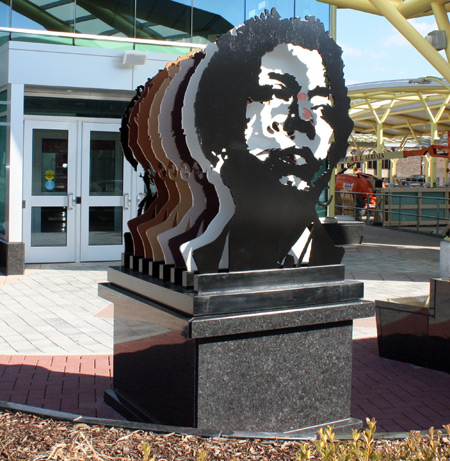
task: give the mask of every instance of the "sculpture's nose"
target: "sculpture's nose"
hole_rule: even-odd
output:
[[[313,124],[312,117],[310,111],[306,109],[303,110],[305,116],[306,117],[302,118],[299,113],[299,105],[297,101],[293,101],[290,106],[288,115],[283,125],[283,129],[290,137],[294,137],[296,131],[298,132],[305,133],[310,140],[314,139],[315,135],[315,128]]]

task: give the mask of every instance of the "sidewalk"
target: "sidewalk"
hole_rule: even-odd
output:
[[[97,284],[106,280],[106,266],[119,263],[85,263],[81,264],[60,264],[28,265],[24,276],[12,277],[0,277],[0,383],[0,400],[3,400],[98,417],[115,418],[120,417],[103,402],[103,392],[112,386],[112,305],[97,296]],[[403,431],[441,426],[450,423],[450,375],[380,358],[377,351],[375,318],[355,320],[353,374],[352,416],[363,420],[367,417],[376,417],[379,431]],[[432,237],[368,226],[362,245],[347,248],[343,262],[346,268],[346,277],[363,281],[365,285],[365,299],[371,300],[428,294],[430,277],[439,277],[439,240]]]

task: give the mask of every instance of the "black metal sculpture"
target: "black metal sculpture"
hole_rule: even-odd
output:
[[[102,296],[114,303],[114,389],[107,392],[108,402],[121,412],[147,421],[178,426],[187,426],[233,434],[236,430],[294,437],[308,436],[331,424],[346,431],[360,426],[360,421],[350,418],[352,333],[352,319],[373,315],[373,304],[362,300],[363,283],[345,279],[345,268],[339,264],[343,250],[334,248],[316,213],[316,206],[336,164],[345,154],[352,123],[348,116],[349,102],[344,84],[341,51],[316,20],[281,20],[275,10],[236,28],[205,49],[167,65],[145,85],[128,118],[128,142],[133,158],[155,174],[158,196],[145,213],[129,227],[135,241],[140,241],[142,254],[135,253],[122,267],[108,269],[108,283],[101,287]]]
[[[316,20],[283,19],[273,10],[258,18],[251,19],[218,39],[201,53],[191,56],[195,64],[179,78],[169,84],[173,119],[171,139],[163,140],[168,136],[167,125],[158,131],[162,146],[169,145],[172,150],[166,154],[180,174],[182,162],[192,170],[197,164],[203,172],[203,185],[209,216],[201,234],[198,223],[191,222],[185,227],[177,226],[180,220],[168,227],[153,220],[159,227],[145,232],[153,237],[159,228],[165,231],[157,238],[165,252],[165,261],[201,273],[216,272],[221,269],[235,270],[251,270],[308,265],[336,264],[342,260],[343,250],[334,246],[321,224],[316,212],[316,206],[323,191],[327,186],[334,168],[345,153],[353,124],[348,114],[349,102],[343,76],[341,50],[324,30],[323,24]],[[174,99],[174,84],[181,86]]]

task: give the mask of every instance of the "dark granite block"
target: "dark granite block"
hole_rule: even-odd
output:
[[[379,352],[380,356],[446,372],[450,372],[450,304],[450,280],[442,279],[431,279],[430,284],[430,296],[393,299],[387,302],[376,301],[376,308]]]
[[[158,423],[195,426],[195,394],[196,346],[194,341],[188,337],[189,317],[164,308],[118,288],[112,289],[102,286],[99,293],[114,303],[114,390],[140,410],[143,419]]]
[[[206,314],[197,306],[215,297],[220,300],[220,291],[203,294],[127,270],[110,269],[108,276],[110,283],[99,285],[99,294],[115,304],[114,350],[114,377],[115,405],[138,418],[155,423],[197,427],[207,430],[272,432],[295,431],[336,421],[355,427],[350,421],[351,337],[353,318],[373,316],[373,303],[357,299],[362,292],[359,286],[337,281],[299,284],[295,277],[304,273],[295,271],[293,282],[276,291],[277,295],[268,295],[270,308],[255,310],[262,297],[262,282],[254,283],[255,273],[250,278],[249,286],[237,293],[231,286],[221,292],[221,299],[240,299],[241,304],[233,305],[236,312]],[[315,290],[318,299],[324,299],[323,291],[337,293],[338,301],[317,305],[303,305],[304,300],[296,294],[303,293],[307,299],[309,290]],[[283,306],[293,300],[297,305],[287,309]],[[351,302],[341,301],[344,296],[354,296]],[[332,279],[341,269],[331,271]],[[219,285],[224,282],[219,273]],[[212,276],[210,287],[216,282]],[[264,294],[271,293],[272,285]]]
[[[198,426],[207,429],[219,427],[224,430],[248,430],[287,431],[335,420],[344,419],[350,415],[351,357],[352,321],[335,324],[331,327],[307,327],[249,336],[215,338],[211,341],[203,340],[199,342],[198,361]]]
[[[361,244],[363,239],[364,230],[365,222],[351,221],[347,222],[345,221],[343,222],[327,222],[323,223],[324,228],[332,240],[335,245],[350,245]]]
[[[7,242],[3,240],[0,240],[0,272],[6,275],[21,275],[24,273],[25,265],[25,246],[23,242]]]

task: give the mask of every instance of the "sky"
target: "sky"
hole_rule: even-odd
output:
[[[440,73],[426,61],[422,56],[384,17],[345,9],[338,9],[337,16],[337,41],[343,50],[344,72],[347,85],[370,82],[401,79],[408,79],[429,76],[440,77]],[[425,17],[411,20],[412,25],[423,36],[437,28],[434,16]]]

